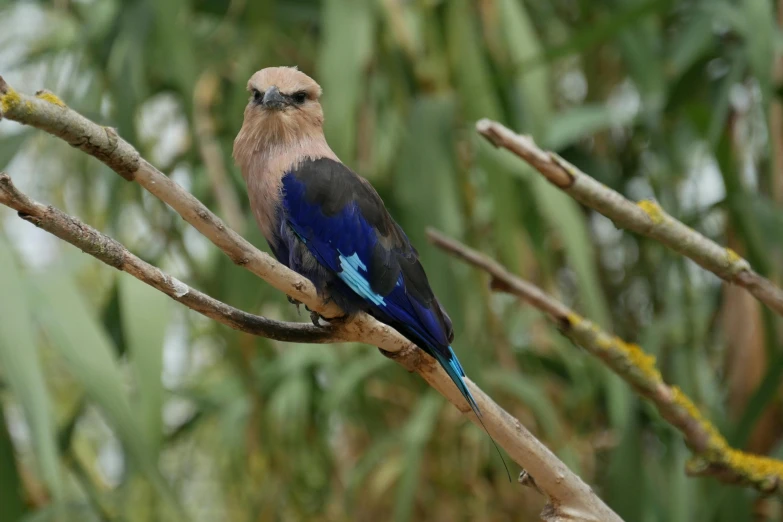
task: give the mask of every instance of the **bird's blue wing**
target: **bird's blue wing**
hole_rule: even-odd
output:
[[[447,348],[453,336],[451,322],[433,294],[416,252],[401,229],[391,218],[377,193],[368,183],[339,162],[327,159],[305,161],[283,178],[282,210],[283,214],[281,226],[288,226],[295,237],[319,263],[345,284],[345,288],[361,298],[369,312],[407,334],[424,349],[443,352],[449,359],[454,358]],[[288,250],[295,251],[293,244]]]
[[[310,278],[318,289],[327,293],[345,308],[359,300],[359,308],[393,327],[436,359],[443,367],[475,412],[480,415],[478,407],[464,380],[465,373],[450,345],[453,338],[452,323],[433,293],[415,250],[402,230],[392,219],[379,196],[368,182],[340,163],[329,159],[307,160],[283,177],[279,240],[276,250],[287,252],[288,266]]]

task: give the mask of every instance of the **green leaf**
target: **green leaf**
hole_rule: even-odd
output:
[[[22,148],[32,132],[28,130],[24,130],[21,132],[7,135],[0,137],[0,170],[6,167]]]
[[[530,65],[542,62],[552,62],[560,58],[574,54],[585,54],[599,43],[606,42],[614,38],[622,31],[641,23],[648,16],[667,9],[673,0],[646,0],[648,1],[620,2],[623,6],[609,10],[609,15],[604,14],[597,23],[584,24],[565,44],[547,49],[544,55],[537,56],[535,60]]]
[[[35,285],[39,316],[52,345],[61,355],[71,373],[84,388],[91,401],[97,404],[127,452],[132,464],[145,475],[171,509],[179,509],[172,493],[158,472],[156,459],[147,438],[143,436],[139,424],[126,395],[125,378],[115,357],[115,350],[95,314],[72,281],[62,273],[50,272],[36,279]]]
[[[166,49],[166,53],[161,53],[153,56],[156,60],[160,73],[167,75],[171,82],[177,85],[183,95],[182,99],[189,108],[192,98],[192,93],[199,70],[196,59],[196,48],[192,31],[184,30],[177,30],[191,23],[190,0],[168,0],[164,2],[150,2],[154,10],[155,45],[162,49]]]
[[[540,426],[545,439],[549,441],[557,442],[562,441],[563,430],[557,413],[557,409],[547,395],[545,391],[537,382],[529,380],[520,374],[506,370],[491,370],[484,373],[483,378],[494,386],[520,399],[523,406],[530,408]]]
[[[134,371],[139,398],[138,410],[142,428],[155,455],[162,440],[162,409],[164,391],[162,381],[163,357],[163,346],[170,315],[170,299],[165,295],[140,282],[128,274],[120,273],[118,282],[121,312],[122,326],[129,352],[129,358]]]
[[[449,56],[459,97],[458,99],[463,116],[470,124],[481,118],[499,119],[503,117],[501,104],[496,87],[493,83],[487,57],[483,52],[484,48],[470,3],[463,0],[454,0],[447,3],[447,39]],[[487,179],[487,190],[492,200],[492,226],[502,262],[511,266],[517,266],[518,256],[515,240],[516,226],[521,220],[518,191],[510,174],[513,170],[507,171],[497,162],[495,153],[483,154],[492,147],[482,141],[478,147],[479,153],[475,170],[485,172]],[[422,137],[421,146],[426,149],[428,141]]]
[[[39,360],[37,336],[31,316],[31,307],[23,282],[24,275],[17,268],[10,251],[9,245],[0,237],[0,312],[0,372],[9,384],[10,388],[21,405],[32,433],[34,449],[43,479],[55,500],[61,500],[64,492],[56,441],[56,430],[53,418],[54,413],[50,401],[42,368]]]
[[[456,184],[452,145],[455,108],[454,98],[450,96],[427,96],[416,100],[410,115],[408,137],[404,144],[398,161],[395,179],[394,194],[401,208],[399,220],[411,241],[421,253],[425,266],[440,253],[426,240],[425,231],[426,226],[434,226],[453,236],[461,237],[463,229],[463,218],[460,208],[459,192]],[[447,269],[429,271],[430,283],[446,305],[456,304],[453,288],[453,273]]]
[[[609,107],[600,105],[586,105],[572,108],[553,116],[549,124],[543,143],[546,148],[557,150],[564,148],[604,130],[628,124],[633,118],[634,114],[619,114]]]
[[[331,147],[340,157],[349,162],[355,157],[355,144],[358,110],[364,92],[363,87],[364,71],[373,50],[374,16],[373,3],[365,0],[326,0],[323,9],[323,18],[322,25],[324,32],[318,69],[320,82],[325,92],[323,105],[325,117],[324,130]]]
[[[438,418],[438,411],[442,403],[437,394],[430,390],[420,399],[405,428],[406,451],[403,472],[400,478],[396,496],[393,521],[398,522],[408,521],[412,519],[413,506],[419,481],[425,445],[430,438]]]
[[[612,330],[612,316],[600,283],[596,255],[585,219],[575,201],[540,177],[533,182],[533,188],[542,212],[550,227],[561,236],[569,266],[574,270],[579,291],[582,313],[606,329]],[[606,368],[599,368],[608,392],[609,409],[612,422],[616,427],[620,427],[627,421],[629,396],[621,378]]]
[[[501,26],[512,61],[518,68],[518,72],[515,83],[517,92],[522,101],[522,111],[517,123],[521,125],[524,130],[538,136],[542,136],[547,127],[552,105],[550,80],[548,66],[527,67],[523,65],[542,53],[542,46],[536,33],[523,3],[515,0],[498,0],[501,22]]]
[[[344,368],[340,370],[339,377],[332,386],[328,388],[327,394],[325,400],[324,407],[328,410],[339,408],[351,396],[355,394],[361,385],[368,377],[386,366],[389,362],[387,358],[383,357],[378,357],[378,353],[369,353],[350,361]]]
[[[709,7],[709,11],[714,15],[715,19],[727,24],[746,40],[744,49],[748,61],[760,86],[765,97],[771,95],[773,63],[775,56],[775,40],[776,30],[775,15],[772,8],[773,4],[767,0],[746,0],[736,5],[732,5],[726,2],[716,2]]]
[[[16,462],[15,452],[2,408],[0,408],[0,486],[0,506],[2,506],[3,514],[10,521],[14,521],[18,520],[23,516],[25,509],[24,493]]]

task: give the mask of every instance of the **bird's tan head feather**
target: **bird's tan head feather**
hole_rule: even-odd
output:
[[[322,88],[309,76],[293,67],[269,67],[256,72],[248,81],[247,88],[250,93],[250,99],[245,109],[243,125],[234,143],[233,157],[239,166],[247,165],[254,155],[265,148],[275,148],[315,139],[323,139],[323,113],[319,100]]]

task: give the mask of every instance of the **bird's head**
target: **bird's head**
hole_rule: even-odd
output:
[[[257,140],[268,144],[291,141],[322,133],[323,113],[319,100],[321,93],[321,88],[312,78],[292,67],[269,67],[256,72],[248,81],[247,88],[250,93],[250,99],[245,109],[243,127],[241,132]]]

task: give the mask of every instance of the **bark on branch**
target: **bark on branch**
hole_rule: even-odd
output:
[[[783,316],[783,291],[771,281],[754,271],[748,262],[732,250],[721,246],[669,215],[653,200],[644,200],[635,204],[619,193],[603,185],[556,154],[540,149],[530,136],[520,135],[499,123],[484,118],[476,124],[477,131],[495,146],[505,148],[527,162],[553,184],[581,203],[608,217],[618,226],[651,238],[687,257],[727,282],[741,286],[779,315]]]
[[[17,211],[21,218],[71,244],[106,264],[129,274],[191,309],[234,329],[255,335],[281,341],[307,343],[323,343],[338,342],[342,340],[337,330],[330,326],[318,327],[307,324],[282,322],[251,314],[232,307],[197,290],[135,256],[120,243],[77,219],[51,206],[46,206],[31,199],[14,185],[8,173],[0,173],[0,203]]]
[[[556,324],[563,335],[600,359],[639,393],[654,404],[664,419],[681,432],[687,445],[694,453],[686,471],[692,475],[713,475],[725,482],[750,485],[763,493],[780,493],[783,488],[783,462],[733,449],[713,424],[708,421],[688,397],[678,387],[667,385],[655,365],[655,359],[640,348],[602,330],[532,284],[512,274],[495,260],[431,229],[426,233],[433,244],[454,256],[488,273],[491,277],[490,285],[493,290],[509,293],[541,310]]]
[[[95,124],[69,108],[52,93],[41,91],[34,97],[18,93],[0,79],[0,110],[5,118],[36,127],[56,136],[100,160],[126,179],[137,183],[171,207],[238,265],[247,269],[273,286],[327,317],[339,316],[342,312],[333,305],[326,305],[317,296],[311,283],[257,249],[233,230],[228,227],[198,200],[141,157],[136,150],[112,129]],[[620,521],[619,517],[601,501],[585,483],[571,471],[518,421],[501,408],[469,380],[468,384],[482,412],[482,423],[498,444],[535,479],[535,483],[550,501],[541,516],[546,521]],[[452,403],[476,425],[481,424],[440,366],[396,331],[365,314],[359,314],[332,332],[341,339],[375,345],[410,371],[415,371]]]

